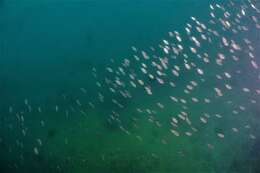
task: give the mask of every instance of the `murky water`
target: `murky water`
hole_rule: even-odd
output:
[[[260,173],[259,113],[260,75],[259,71],[260,3],[254,0],[234,1],[215,1],[211,0],[197,1],[189,0],[141,1],[116,1],[110,2],[90,0],[47,0],[43,1],[21,0],[1,0],[0,6],[0,172],[60,172],[65,173],[98,172],[169,173],[176,172],[185,173],[189,172],[208,173]]]

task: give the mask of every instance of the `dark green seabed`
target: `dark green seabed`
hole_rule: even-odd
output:
[[[132,1],[122,0],[109,1],[98,0],[0,0],[0,173],[156,173],[260,173],[260,59],[260,1],[254,0],[136,0]]]

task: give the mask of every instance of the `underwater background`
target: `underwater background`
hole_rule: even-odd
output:
[[[260,173],[260,120],[259,87],[260,75],[258,66],[260,51],[260,2],[252,0],[149,0],[118,0],[112,1],[93,0],[0,0],[0,173],[40,172],[81,173],[85,172],[102,173],[191,173]],[[187,22],[189,27],[194,29],[196,25],[202,26],[193,32],[198,37],[204,32],[201,43],[189,35],[181,39],[179,36],[188,33]],[[236,30],[229,31],[230,25],[218,19],[223,16],[228,17]],[[189,38],[195,42],[199,50],[190,49],[187,53],[182,52],[183,47],[189,47],[194,44]],[[228,61],[225,65],[213,64],[217,56]],[[146,76],[147,71],[158,75],[157,81],[153,76]],[[222,22],[211,26],[212,30],[205,27],[216,21]],[[217,11],[214,18],[210,14],[213,9]],[[203,44],[203,37],[210,42]],[[204,57],[195,59],[195,54]],[[194,71],[190,71],[189,61]],[[180,50],[171,49],[169,45]],[[231,50],[224,47],[231,46]],[[173,40],[174,35],[177,40]]]

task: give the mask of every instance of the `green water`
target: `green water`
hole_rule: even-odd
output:
[[[246,59],[238,65],[232,62],[221,67],[205,65],[199,61],[197,63],[207,71],[204,83],[200,81],[198,89],[194,90],[194,96],[215,98],[212,88],[216,86],[222,86],[224,82],[230,82],[234,89],[223,98],[213,99],[211,104],[206,105],[190,102],[186,104],[192,125],[197,131],[192,131],[188,125],[184,123],[179,125],[180,137],[171,134],[171,118],[181,111],[186,111],[181,103],[174,104],[168,97],[172,95],[188,100],[191,96],[183,94],[183,88],[190,80],[201,81],[200,77],[191,72],[181,74],[179,79],[172,77],[165,80],[176,80],[176,88],[166,87],[140,75],[140,78],[153,87],[155,93],[149,98],[141,88],[132,89],[127,85],[133,99],[127,99],[118,94],[110,93],[108,85],[104,81],[104,77],[112,78],[104,68],[108,67],[117,68],[124,58],[132,58],[134,54],[142,54],[133,52],[132,46],[150,53],[149,46],[156,47],[164,39],[168,39],[168,32],[178,30],[182,33],[187,22],[191,23],[189,18],[193,16],[206,23],[209,19],[209,4],[217,2],[224,5],[227,1],[204,0],[200,1],[191,0],[133,1],[117,0],[112,2],[95,0],[19,0],[0,0],[0,142],[0,172],[6,173],[27,172],[42,172],[81,173],[85,172],[138,173],[255,173],[260,172],[259,112],[259,95],[252,93],[240,93],[241,88],[248,86],[254,89],[259,88],[259,71],[254,71],[250,68]],[[260,55],[258,43],[259,30],[248,24],[252,31],[238,35],[225,35],[230,39],[237,39],[241,40],[245,37],[253,42],[255,56]],[[220,81],[213,79],[218,72],[242,70],[246,75],[236,75],[232,80]],[[230,56],[228,50],[218,49],[213,44],[201,46],[212,56],[221,51]],[[206,125],[200,121],[200,116],[206,113],[211,115]],[[111,121],[110,115],[114,112],[121,114],[117,120]],[[117,108],[110,100],[115,99],[125,106]],[[176,64],[181,66],[182,62],[177,59],[169,68],[173,69]],[[98,94],[103,93],[105,102],[100,104]],[[245,1],[235,1],[235,7],[239,7]],[[240,111],[237,105],[244,105],[247,111]],[[224,133],[226,138],[218,138],[217,133]],[[239,128],[238,134],[231,131],[233,127]],[[162,51],[154,51],[159,56],[164,56]],[[132,68],[140,69],[140,64],[136,63]],[[164,105],[164,109],[158,108],[158,102]],[[231,114],[234,109],[239,111],[238,115]],[[192,136],[185,135],[185,132],[193,132]],[[221,114],[223,118],[214,117],[215,114]],[[242,53],[237,56],[246,57],[246,53]],[[182,43],[189,46],[188,39]],[[250,103],[250,99],[256,100],[255,104]],[[232,100],[233,104],[227,104],[227,100]],[[102,86],[98,87],[95,82],[100,82]],[[127,81],[127,77],[122,77],[122,81]],[[250,134],[254,134],[255,139],[250,138]],[[137,112],[139,107],[144,113]],[[149,113],[150,109],[157,113]],[[111,63],[111,57],[115,62]]]

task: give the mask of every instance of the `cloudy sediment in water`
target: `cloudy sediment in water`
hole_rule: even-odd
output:
[[[186,172],[256,173],[260,171],[259,115],[260,111],[259,97],[260,91],[259,55],[260,41],[260,3],[254,0],[235,1],[179,2],[121,2],[103,6],[91,1],[79,1],[72,3],[58,1],[35,2],[27,0],[24,4],[13,1],[0,1],[0,47],[0,91],[1,95],[0,106],[0,172],[124,172],[157,173]],[[125,28],[124,23],[129,29],[125,31],[116,28]],[[186,6],[197,8],[192,10]],[[115,21],[109,20],[116,17]]]

